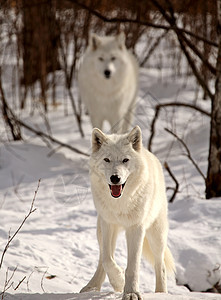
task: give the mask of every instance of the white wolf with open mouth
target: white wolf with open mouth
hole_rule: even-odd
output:
[[[106,135],[98,129],[94,129],[92,135],[92,153],[90,161],[90,175],[92,192],[95,206],[98,213],[97,230],[97,234],[100,250],[100,256],[97,269],[93,277],[87,285],[83,288],[81,292],[95,290],[99,291],[107,273],[110,282],[115,290],[119,292],[124,291],[122,299],[127,300],[131,299],[136,300],[142,298],[139,292],[139,267],[142,252],[154,265],[156,277],[156,292],[167,292],[167,272],[174,272],[175,269],[172,254],[167,246],[168,224],[167,215],[167,203],[163,173],[161,165],[157,158],[142,146],[142,136],[140,128],[137,126],[129,133],[120,135],[114,134],[110,135]],[[121,268],[117,265],[114,259],[114,253],[117,235],[120,229],[124,229],[126,233],[128,252],[128,260],[125,275]]]
[[[102,37],[95,34],[90,34],[89,44],[83,57],[83,60],[80,66],[78,76],[78,82],[80,97],[87,107],[91,120],[92,126],[101,129],[103,124],[104,120],[108,121],[113,132],[126,132],[131,127],[136,102],[138,79],[138,65],[137,61],[130,51],[125,47],[125,35],[122,33],[116,36],[106,36]]]

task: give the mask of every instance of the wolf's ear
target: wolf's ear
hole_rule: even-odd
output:
[[[125,47],[125,33],[124,32],[120,32],[116,37],[118,44],[119,47],[122,51]]]
[[[141,130],[139,126],[135,126],[137,127],[134,127],[132,131],[129,133],[128,137],[127,137],[130,143],[132,143],[132,146],[134,150],[139,151],[141,149],[142,145],[142,135]]]
[[[92,51],[94,51],[101,45],[101,41],[99,36],[98,36],[94,33],[90,33],[89,40],[89,46],[91,47]]]
[[[92,132],[92,151],[93,153],[98,151],[102,145],[103,143],[107,143],[107,138],[103,132],[99,129],[98,128],[94,128]]]

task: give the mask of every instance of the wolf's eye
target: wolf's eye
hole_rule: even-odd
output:
[[[111,56],[111,61],[115,61],[116,59],[117,58],[113,56],[112,58]]]
[[[106,158],[104,158],[104,161],[108,163],[110,163],[110,159]]]
[[[100,62],[101,61],[104,61],[103,57],[99,57]]]
[[[125,160],[124,158],[122,162],[125,163],[129,161],[128,157],[127,159],[126,157]]]

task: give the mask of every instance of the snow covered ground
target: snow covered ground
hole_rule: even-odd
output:
[[[71,294],[26,294],[6,295],[5,298],[7,300],[30,300],[28,299],[35,300],[100,300],[98,299],[107,300],[121,300],[122,296],[121,294],[116,294],[112,292],[105,292],[97,293],[93,292],[95,293]],[[206,293],[207,294],[192,292],[194,293],[186,293],[182,295],[180,294],[158,294],[152,293],[144,294],[143,297],[144,300],[186,300],[207,299],[216,300],[221,299],[221,295]]]
[[[120,294],[114,294],[107,280],[102,287],[102,293],[78,294],[79,290],[86,284],[95,271],[98,259],[98,247],[96,237],[96,213],[92,199],[88,174],[88,158],[64,148],[58,148],[54,145],[50,150],[44,141],[26,130],[24,131],[25,141],[19,142],[5,142],[5,131],[2,119],[1,122],[1,140],[4,141],[0,146],[0,257],[10,235],[15,232],[28,212],[40,177],[41,181],[34,206],[36,210],[27,220],[21,230],[11,244],[5,255],[3,266],[0,272],[0,290],[4,288],[6,275],[8,279],[13,273],[13,285],[3,299],[41,300],[84,299],[120,299]],[[204,193],[205,187],[204,180],[187,157],[185,148],[164,128],[170,129],[183,139],[188,146],[194,159],[202,171],[206,176],[209,138],[209,118],[191,109],[179,107],[162,108],[156,126],[156,132],[151,150],[158,156],[162,163],[166,161],[179,182],[179,191],[173,203],[169,204],[169,244],[175,259],[177,271],[176,280],[169,279],[168,286],[170,295],[154,294],[155,279],[153,270],[147,262],[142,260],[140,274],[140,289],[146,299],[221,299],[220,294],[190,293],[184,285],[197,292],[205,291],[221,284],[221,199],[205,200]],[[143,132],[143,141],[146,146],[150,135],[150,126],[156,104],[176,101],[194,103],[196,89],[194,80],[174,79],[171,70],[166,69],[161,71],[163,80],[159,80],[156,69],[142,69],[140,76],[140,91],[135,123],[140,125]],[[90,154],[90,143],[91,127],[88,117],[84,115],[83,124],[85,139],[81,138],[72,114],[64,115],[64,108],[60,105],[56,108],[51,107],[48,117],[52,132],[55,137]],[[121,266],[126,267],[126,243],[122,232],[118,240],[116,252],[116,260]],[[44,119],[37,113],[32,116],[26,111],[21,114],[22,119],[32,125],[45,130]],[[201,101],[200,96],[195,104],[210,112],[210,103]],[[167,187],[174,187],[174,183],[165,169]],[[10,95],[10,89],[6,82],[7,95]],[[14,289],[22,279],[23,281],[14,292]],[[172,192],[168,189],[168,199]]]

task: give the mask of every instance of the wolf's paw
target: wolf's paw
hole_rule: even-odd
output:
[[[80,293],[89,292],[98,292],[101,290],[97,287],[94,287],[86,285],[85,287],[80,290]]]
[[[122,300],[143,300],[142,295],[141,297],[140,293],[136,292],[131,292],[133,293],[124,293],[123,296]]]
[[[125,284],[125,277],[124,270],[122,268],[118,267],[115,270],[115,272],[111,274],[107,274],[109,275],[109,280],[112,286],[116,293],[117,292],[123,292]]]

